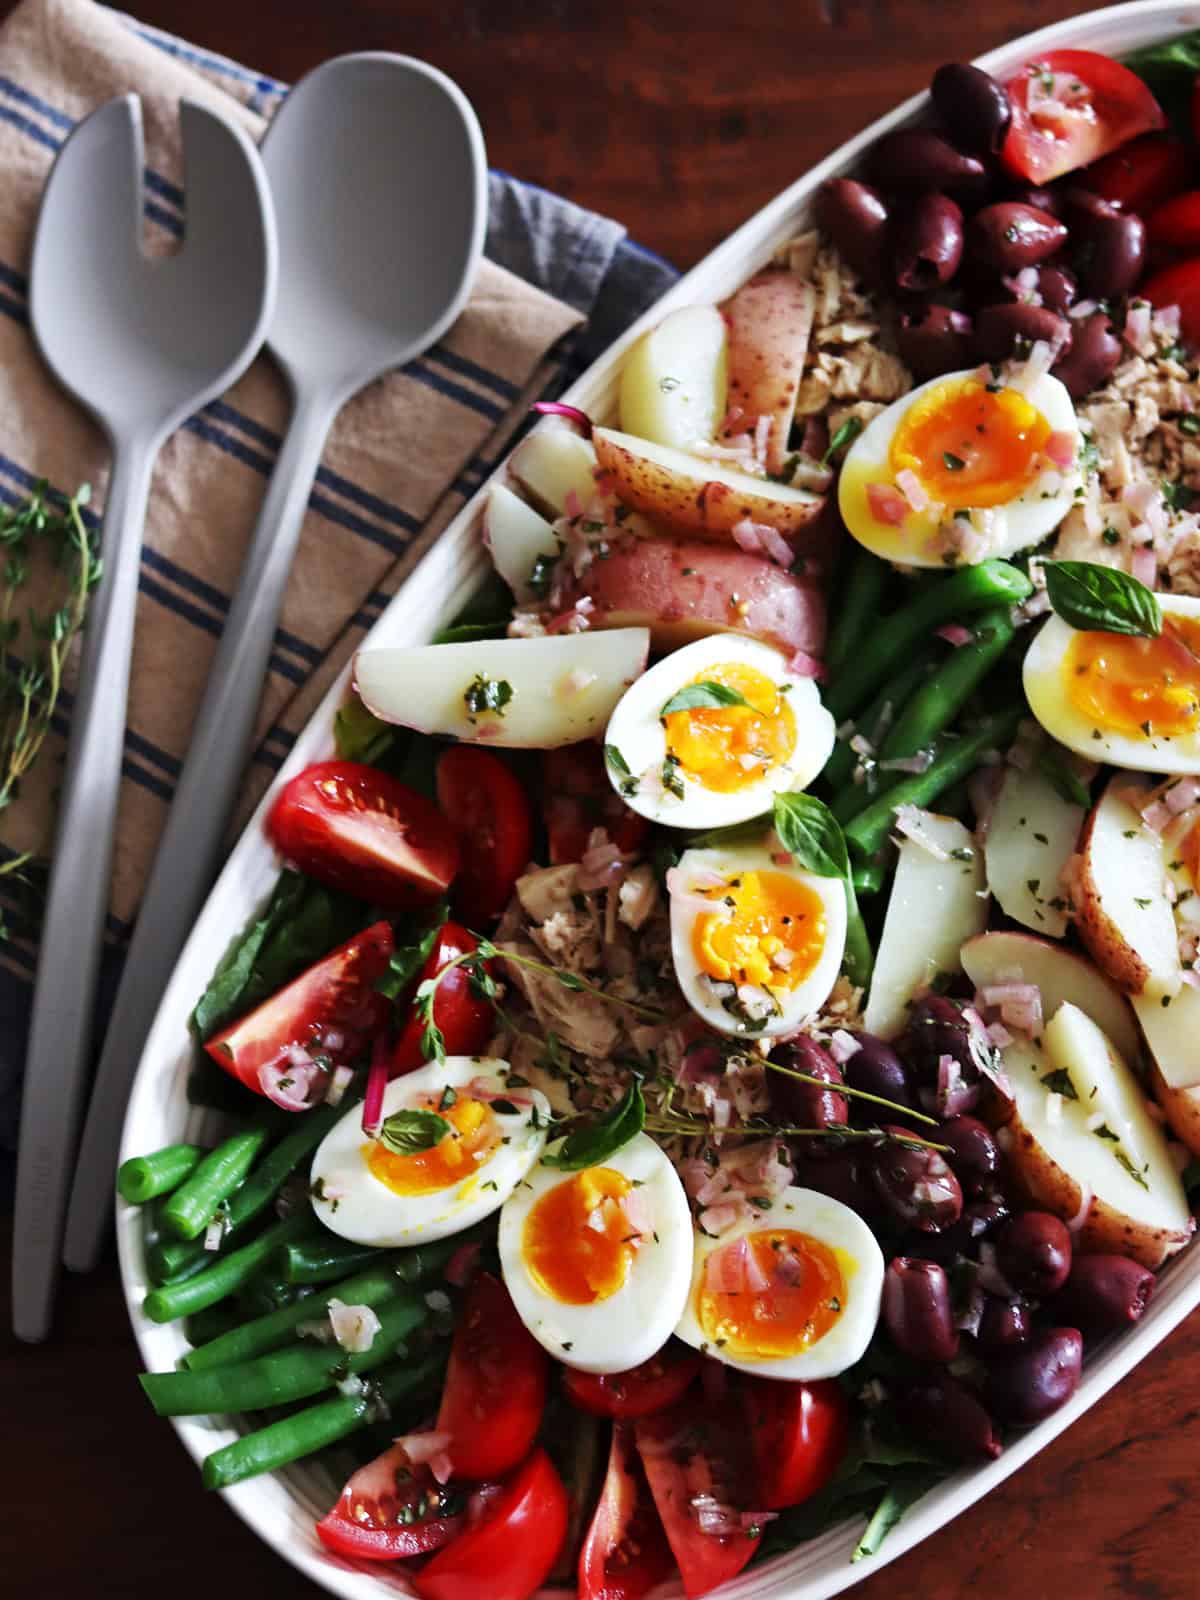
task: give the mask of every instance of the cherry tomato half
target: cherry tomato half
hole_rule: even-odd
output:
[[[308,766],[282,789],[267,820],[267,831],[280,852],[316,880],[388,909],[402,909],[428,902],[444,893],[458,870],[459,851],[453,828],[427,798],[373,767],[348,761],[328,761]]]
[[[1152,275],[1140,288],[1139,294],[1156,307],[1180,306],[1180,334],[1189,345],[1200,344],[1200,256],[1165,267]]]
[[[454,1337],[435,1429],[450,1434],[455,1476],[470,1480],[502,1478],[528,1454],[541,1423],[545,1403],[549,1358],[521,1321],[503,1284],[491,1274],[481,1273],[470,1284]]]
[[[592,1374],[570,1369],[564,1372],[563,1386],[568,1398],[578,1408],[597,1416],[612,1418],[635,1418],[651,1414],[676,1404],[700,1370],[701,1356],[679,1344],[670,1344],[653,1357],[634,1369],[608,1374]]]
[[[474,992],[466,972],[459,966],[453,969],[438,985],[433,1002],[433,1021],[443,1034],[446,1053],[450,1055],[479,1055],[495,1030],[495,1014],[490,1003]],[[417,984],[434,976],[458,957],[477,949],[477,942],[469,931],[456,922],[448,921],[440,929],[430,954],[420,972]],[[391,1057],[388,1076],[394,1078],[427,1064],[421,1046],[424,1024],[415,1013],[409,1016]]]
[[[1162,257],[1170,259],[1171,255],[1192,256],[1200,253],[1200,190],[1194,189],[1177,195],[1156,209],[1147,219],[1147,236],[1150,246]]]
[[[747,1377],[742,1380],[741,1396],[754,1457],[757,1505],[766,1510],[779,1510],[802,1503],[831,1480],[844,1455],[849,1431],[849,1403],[840,1385],[834,1379],[808,1383]]]
[[[618,1421],[614,1424],[607,1470],[602,1492],[581,1550],[578,1571],[579,1600],[638,1600],[673,1573],[675,1562],[634,1445],[632,1424]]]
[[[355,1061],[369,1039],[385,1025],[388,1003],[374,991],[374,983],[387,970],[394,944],[391,926],[383,920],[351,938],[245,1016],[209,1039],[203,1047],[216,1063],[254,1092],[263,1093],[262,1069],[282,1065],[295,1045],[328,1056],[334,1063]],[[336,1035],[336,1048],[326,1041],[329,1033]]]
[[[549,750],[543,757],[543,810],[548,836],[550,864],[555,865],[578,862],[586,851],[590,833],[597,827],[604,828],[611,842],[624,852],[635,853],[649,829],[647,820],[629,809],[614,791],[605,770],[601,745],[590,741]]]
[[[442,1547],[457,1535],[465,1523],[465,1498],[458,1492],[438,1485],[427,1468],[412,1468],[402,1445],[396,1444],[357,1471],[348,1481],[331,1511],[315,1525],[317,1534],[326,1547],[344,1556],[370,1560],[393,1560],[427,1554]]]
[[[568,1498],[564,1486],[544,1450],[536,1449],[504,1485],[502,1493],[489,1503],[482,1520],[437,1553],[410,1581],[425,1600],[528,1600],[551,1571],[567,1532]]]
[[[1165,129],[1167,119],[1144,81],[1114,59],[1095,52],[1080,50],[1050,51],[1027,63],[1007,84],[1013,118],[1000,157],[1010,172],[1039,186],[1108,155],[1140,134]],[[1050,80],[1054,85],[1049,102],[1038,103],[1038,90]]]
[[[529,863],[532,846],[532,818],[530,804],[522,784],[501,758],[472,746],[457,746],[446,751],[439,759],[435,778],[439,805],[457,833],[461,855],[461,866],[453,900],[460,918],[470,926],[483,927],[502,912],[511,895],[515,881]]]
[[[1187,188],[1192,176],[1193,164],[1191,154],[1182,140],[1169,133],[1152,132],[1135,139],[1080,173],[1080,182],[1090,190],[1122,209],[1146,217],[1157,207]]]

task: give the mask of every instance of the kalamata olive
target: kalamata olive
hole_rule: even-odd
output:
[[[976,317],[975,346],[978,359],[995,363],[1009,359],[1023,345],[1029,345],[1040,340],[1064,350],[1069,349],[1073,336],[1072,324],[1046,308],[1023,303],[1006,303],[986,306]]]
[[[988,1411],[972,1391],[947,1373],[937,1372],[906,1387],[896,1395],[897,1410],[903,1424],[914,1434],[956,1460],[972,1462],[996,1458],[1001,1452],[1001,1444]]]
[[[1139,215],[1123,211],[1089,191],[1073,188],[1065,199],[1066,215],[1071,234],[1073,264],[1084,293],[1098,298],[1116,297],[1131,290],[1142,274],[1146,257],[1146,227]]]
[[[962,1253],[966,1254],[972,1246],[988,1236],[1010,1217],[1011,1209],[1007,1201],[997,1193],[973,1201],[964,1207],[963,1214],[955,1228],[956,1242],[961,1241]]]
[[[1053,1312],[1088,1333],[1098,1335],[1118,1330],[1139,1321],[1154,1290],[1154,1272],[1127,1258],[1113,1253],[1075,1256],[1066,1284],[1054,1300]]]
[[[1038,265],[1060,249],[1068,237],[1067,226],[1049,213],[1014,201],[1002,201],[982,208],[971,221],[967,243],[973,261],[998,274],[1013,274],[1026,267]]]
[[[1068,350],[1061,355],[1051,371],[1064,385],[1073,399],[1082,399],[1094,389],[1105,383],[1121,359],[1123,352],[1122,344],[1107,314],[1098,310],[1090,316],[1071,323],[1072,341]]]
[[[811,1153],[817,1141],[805,1141],[808,1149],[799,1153],[794,1160],[795,1180],[800,1187],[812,1189],[842,1202],[866,1221],[871,1222],[881,1216],[881,1203],[869,1175],[869,1153],[860,1146],[831,1152],[818,1158]]]
[[[896,131],[877,141],[866,157],[867,176],[884,189],[937,191],[966,195],[982,193],[988,186],[988,172],[981,161],[956,149],[949,141],[930,129],[910,128]]]
[[[790,1042],[775,1047],[769,1059],[784,1070],[767,1072],[772,1107],[790,1124],[815,1129],[843,1127],[848,1121],[847,1097],[789,1075],[789,1072],[799,1072],[821,1079],[822,1084],[840,1087],[844,1081],[842,1071],[827,1051],[816,1040],[802,1036]],[[808,1140],[813,1155],[820,1155],[824,1140]]]
[[[1037,290],[1046,308],[1060,315],[1065,315],[1078,296],[1077,280],[1066,268],[1056,265],[1042,265],[1038,270]]]
[[[1057,1217],[1047,1212],[1029,1210],[1018,1213],[997,1230],[995,1238],[997,1266],[1004,1277],[1014,1288],[1037,1298],[1053,1294],[1065,1284],[1070,1273],[1073,1253],[1071,1236],[1064,1223]]]
[[[852,179],[831,179],[821,185],[816,197],[815,214],[818,225],[832,240],[839,253],[854,270],[873,281],[879,277],[884,254],[889,213],[883,197],[875,188]]]
[[[970,1110],[978,1100],[981,1086],[978,1068],[971,1047],[972,1025],[962,1007],[944,996],[930,992],[911,1007],[907,1029],[898,1046],[917,1083],[919,1101],[926,1111],[943,1116]]]
[[[890,247],[895,281],[901,289],[918,292],[946,283],[954,276],[962,256],[964,235],[962,211],[952,199],[936,192],[915,196],[896,218],[891,232]]]
[[[938,1233],[952,1226],[961,1215],[963,1200],[958,1179],[939,1152],[927,1146],[907,1145],[896,1141],[913,1138],[911,1132],[903,1127],[890,1127],[886,1131],[895,1136],[873,1150],[870,1172],[878,1193],[891,1214],[905,1226],[922,1233]]]
[[[970,64],[954,62],[941,65],[934,74],[930,89],[931,99],[940,118],[957,144],[966,149],[995,154],[1000,151],[1011,120],[1011,106],[1006,89],[982,69]]]
[[[947,1159],[955,1172],[966,1195],[974,1197],[981,1196],[994,1180],[1000,1164],[999,1150],[989,1129],[975,1117],[960,1115],[944,1121],[934,1137],[937,1142],[952,1147]]]
[[[887,1100],[894,1105],[910,1110],[917,1109],[907,1070],[890,1044],[866,1032],[855,1034],[861,1048],[844,1064],[843,1070],[846,1083],[851,1087]],[[867,1102],[852,1102],[852,1115],[868,1123],[877,1123],[886,1110]]]
[[[882,1315],[891,1338],[901,1352],[915,1360],[948,1364],[958,1354],[959,1336],[954,1324],[949,1281],[942,1266],[932,1261],[901,1256],[892,1260],[885,1275],[882,1299]]]
[[[989,1393],[998,1413],[1014,1422],[1031,1425],[1051,1414],[1069,1399],[1079,1384],[1082,1358],[1082,1336],[1076,1328],[1057,1327],[1035,1333],[1028,1343],[1006,1358],[993,1363],[990,1372]]]
[[[980,1350],[988,1354],[1003,1354],[1027,1343],[1032,1333],[1032,1321],[1029,1309],[1019,1298],[1006,1300],[989,1294],[986,1298],[976,1337]]]
[[[1006,198],[1012,201],[1046,213],[1052,216],[1061,218],[1064,211],[1064,191],[1058,188],[1042,187],[1030,184],[1018,184],[1007,189]]]
[[[973,325],[970,317],[965,313],[943,305],[931,304],[919,311],[902,315],[897,335],[898,350],[902,360],[920,382],[961,368],[969,364],[971,358]]]

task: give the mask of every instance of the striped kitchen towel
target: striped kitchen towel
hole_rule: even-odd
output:
[[[289,750],[313,705],[423,552],[508,447],[533,398],[560,383],[674,281],[672,268],[627,241],[620,226],[502,174],[492,173],[487,253],[468,307],[450,333],[424,357],[357,395],[338,418],[311,496],[299,553],[273,649],[243,808],[257,798]],[[86,481],[95,489],[89,515],[102,506],[109,452],[96,427],[47,375],[29,338],[26,275],[39,196],[53,158],[75,123],[107,98],[132,90],[142,95],[146,141],[145,238],[148,251],[172,250],[184,231],[177,106],[181,96],[215,107],[259,138],[287,86],[85,0],[24,0],[0,30],[0,498],[14,505],[42,478],[64,495]],[[230,392],[187,421],[163,450],[154,479],[143,560],[104,988],[113,981],[163,822],[245,549],[287,421],[286,395],[273,365],[261,357]],[[0,876],[0,904],[8,929],[0,949],[0,1145],[13,1140],[37,932]],[[0,853],[46,850],[71,703],[69,679],[51,740],[16,804],[0,817]]]

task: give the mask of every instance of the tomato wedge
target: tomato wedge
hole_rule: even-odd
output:
[[[566,1534],[569,1503],[565,1488],[544,1450],[536,1449],[504,1485],[502,1492],[490,1501],[482,1519],[436,1553],[410,1581],[426,1600],[528,1600],[552,1569]]]
[[[1138,294],[1156,307],[1178,306],[1180,310],[1180,329],[1183,339],[1190,345],[1200,344],[1200,256],[1163,268],[1145,281]]]
[[[267,831],[281,854],[319,881],[387,909],[404,909],[432,901],[445,892],[457,872],[460,851],[452,827],[428,799],[377,769],[360,763],[336,760],[310,765],[283,787],[267,820]]]
[[[1147,236],[1149,244],[1163,258],[1170,259],[1172,254],[1189,256],[1200,253],[1200,190],[1194,189],[1174,197],[1158,208],[1147,218]]]
[[[779,1510],[802,1503],[831,1480],[843,1456],[849,1435],[850,1407],[844,1391],[834,1379],[809,1383],[747,1377],[742,1380],[741,1395],[755,1463],[756,1502],[766,1510]]]
[[[503,760],[489,752],[469,746],[458,746],[446,751],[437,762],[436,783],[439,807],[457,832],[461,855],[461,866],[453,897],[458,914],[470,926],[483,927],[502,912],[511,895],[514,883],[531,859],[533,829],[531,807],[523,786]]]
[[[602,746],[590,741],[549,750],[543,757],[543,810],[548,836],[550,863],[556,865],[580,861],[587,848],[589,836],[594,828],[603,827],[611,840],[625,853],[635,853],[650,827],[646,819],[629,809],[614,791],[605,771]]]
[[[433,1020],[443,1036],[447,1055],[479,1055],[495,1030],[495,1014],[489,1002],[473,992],[467,973],[460,967],[452,970],[439,984],[433,1000]],[[430,954],[420,972],[417,983],[434,976],[460,956],[477,949],[477,941],[467,929],[456,922],[448,921],[440,929]],[[407,1021],[393,1052],[389,1067],[389,1078],[394,1078],[427,1064],[421,1048],[423,1021],[414,1013]]]
[[[265,1093],[264,1079],[287,1063],[294,1046],[327,1058],[334,1064],[356,1060],[371,1037],[384,1026],[389,1008],[385,999],[374,991],[374,983],[387,970],[394,946],[392,929],[382,920],[347,941],[242,1018],[209,1039],[203,1047],[216,1063],[254,1092]]]
[[[450,1454],[456,1479],[480,1480],[504,1477],[527,1455],[538,1432],[545,1404],[549,1358],[521,1321],[503,1284],[489,1273],[479,1273],[469,1287],[455,1333],[435,1430],[451,1434]]]
[[[639,1600],[672,1573],[675,1563],[642,1466],[634,1446],[632,1424],[619,1421],[614,1424],[607,1471],[599,1501],[582,1547],[578,1570],[578,1600]]]
[[[1137,213],[1145,218],[1157,207],[1188,187],[1193,171],[1192,156],[1182,140],[1169,133],[1152,132],[1139,137],[1097,162],[1080,175],[1081,184],[1123,210]]]
[[[676,1404],[700,1370],[701,1356],[680,1344],[673,1342],[637,1368],[609,1374],[592,1374],[569,1369],[564,1372],[563,1386],[567,1396],[577,1408],[597,1416],[612,1418],[635,1418],[651,1414]]]
[[[1137,136],[1166,128],[1166,117],[1145,83],[1116,60],[1095,52],[1079,50],[1050,51],[1028,62],[1007,85],[1013,118],[1000,156],[1009,171],[1039,186],[1106,156]]]
[[[732,1578],[749,1562],[762,1534],[752,1525],[740,1527],[749,1475],[745,1458],[745,1425],[728,1402],[698,1406],[685,1399],[674,1407],[634,1422],[636,1445],[688,1598],[694,1600]]]
[[[465,1497],[458,1491],[438,1485],[427,1468],[413,1468],[402,1445],[396,1444],[357,1471],[346,1484],[331,1511],[316,1524],[316,1532],[326,1547],[342,1555],[369,1560],[394,1560],[427,1554],[442,1547],[457,1535],[465,1523]]]

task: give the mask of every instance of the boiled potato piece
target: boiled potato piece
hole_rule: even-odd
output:
[[[1167,1081],[1157,1065],[1151,1065],[1151,1084],[1156,1099],[1163,1112],[1174,1135],[1196,1156],[1200,1156],[1200,1087],[1174,1088]]]
[[[1176,1090],[1186,1090],[1200,1085],[1200,990],[1184,984],[1175,995],[1157,999],[1134,997],[1132,1003],[1153,1060],[1167,1086]]]
[[[622,370],[619,395],[620,425],[626,432],[654,442],[686,449],[698,442],[712,440],[726,410],[728,330],[725,319],[714,306],[691,306],[676,310],[638,340],[629,353]]]
[[[355,683],[363,703],[379,718],[435,735],[502,746],[547,749],[600,735],[623,692],[644,670],[649,648],[649,633],[644,627],[525,639],[507,639],[405,648],[362,649],[355,660]]]
[[[806,488],[758,478],[717,461],[700,458],[678,449],[652,443],[615,430],[596,428],[593,437],[597,460],[612,477],[617,499],[666,528],[725,539],[736,524],[746,519],[768,525],[787,537],[796,534],[821,512],[825,497]]]
[[[530,576],[539,557],[557,558],[561,548],[551,525],[523,499],[502,483],[491,489],[484,517],[484,535],[496,570],[508,585],[518,603],[526,603],[537,598],[530,584]]]
[[[1029,929],[1059,939],[1067,929],[1069,904],[1059,878],[1075,848],[1087,811],[1062,797],[1047,777],[1035,770],[1007,768],[990,822],[984,848],[988,887],[1006,915]]]
[[[770,268],[743,285],[723,308],[729,324],[728,419],[722,437],[732,444],[754,434],[760,415],[772,419],[766,452],[767,471],[780,474],[790,454],[789,439],[812,326],[815,298],[814,288],[789,271]]]
[[[925,812],[919,814],[922,832],[949,857],[943,861],[910,837],[902,840],[863,1022],[867,1031],[889,1040],[905,1028],[910,1003],[918,990],[930,984],[939,974],[960,972],[960,946],[986,926],[988,905],[982,859],[972,834],[956,819]]]
[[[537,507],[556,518],[565,514],[568,502],[574,495],[582,508],[596,493],[597,458],[592,443],[563,421],[547,420],[530,433],[514,453],[509,464],[509,472],[526,490]]]
[[[1174,912],[1165,892],[1166,866],[1162,839],[1144,824],[1138,811],[1122,795],[1140,781],[1122,772],[1113,777],[1089,818],[1082,838],[1076,912],[1079,935],[1097,963],[1123,990],[1155,1000],[1178,994],[1182,979]]]

